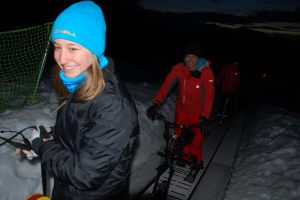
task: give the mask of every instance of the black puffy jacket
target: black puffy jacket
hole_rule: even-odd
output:
[[[113,73],[113,63],[111,59],[109,66],[103,69],[105,81],[105,89],[97,97],[90,101],[85,103],[77,102],[71,96],[67,101],[65,105],[58,111],[55,127],[55,135],[58,140],[49,142],[43,145],[39,153],[42,160],[42,164],[54,175],[54,187],[51,200],[79,200],[126,199],[129,181],[130,165],[133,157],[139,131],[138,119],[136,106],[126,88],[118,81]]]

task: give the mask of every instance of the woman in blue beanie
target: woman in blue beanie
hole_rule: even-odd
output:
[[[51,135],[41,126],[33,133],[31,153],[39,157],[43,166],[53,175],[55,180],[51,200],[75,200],[128,199],[128,191],[130,167],[139,132],[139,126],[136,106],[127,90],[114,75],[114,64],[112,59],[104,55],[106,26],[104,17],[101,8],[92,1],[80,1],[67,8],[58,16],[53,25],[51,40],[54,46],[54,57],[60,69],[56,76],[62,81],[58,82],[67,90],[66,103],[58,110],[55,126]]]

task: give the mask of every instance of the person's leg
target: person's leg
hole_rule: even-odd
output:
[[[226,98],[226,94],[223,92],[221,92],[220,95],[219,100],[220,98],[219,103],[218,114],[224,114],[224,107]]]
[[[175,160],[175,164],[181,167],[184,167],[186,164],[188,160],[185,155],[187,154],[188,156],[190,153],[190,148],[186,146],[183,146],[183,143],[181,139],[183,129],[179,128],[175,128],[175,133],[177,137],[176,144],[175,143],[177,150],[177,159]],[[178,109],[176,111],[176,117],[175,124],[180,125],[185,125],[187,120],[186,119],[186,115]]]
[[[203,159],[203,155],[202,148],[204,140],[204,137],[200,132],[199,128],[194,128],[193,131],[195,135],[193,140],[190,146],[191,153],[190,166],[190,171],[184,179],[186,181],[191,183],[194,182],[195,179],[199,171],[199,170],[204,168]]]
[[[196,157],[197,163],[201,163],[203,160],[203,150],[202,152],[203,146],[204,138],[203,134],[200,133],[200,129],[198,128],[193,128],[192,130],[194,134],[194,137],[190,146],[190,151],[191,155]]]

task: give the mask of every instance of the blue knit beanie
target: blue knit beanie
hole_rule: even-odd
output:
[[[53,26],[51,34],[51,38],[52,44],[55,39],[65,39],[79,44],[89,50],[93,53],[98,57],[101,69],[103,68],[108,64],[108,60],[104,55],[106,40],[106,24],[104,16],[102,11],[100,7],[92,1],[82,1],[73,4],[64,10],[56,19]]]

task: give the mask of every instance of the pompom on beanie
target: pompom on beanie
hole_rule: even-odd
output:
[[[87,49],[97,56],[99,60],[100,67],[103,68],[108,64],[108,61],[104,54],[106,42],[106,24],[104,16],[102,11],[100,7],[92,1],[87,0],[85,1],[81,1],[73,4],[64,10],[56,19],[53,25],[51,34],[51,38],[52,44],[55,39],[65,39],[79,44]]]

